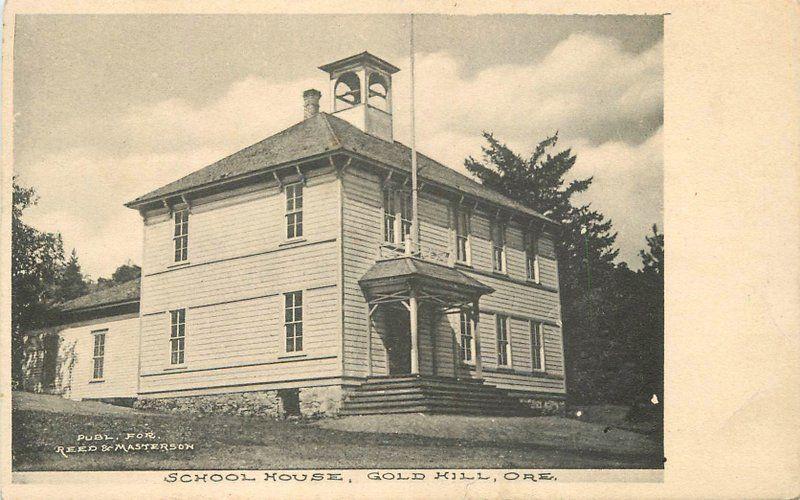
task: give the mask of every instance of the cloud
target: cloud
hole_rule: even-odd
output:
[[[574,150],[577,154],[577,160],[572,172],[574,178],[594,177],[593,183],[586,192],[576,197],[577,202],[588,203],[613,221],[614,230],[618,232],[616,243],[620,249],[619,260],[627,262],[631,268],[637,269],[642,266],[638,251],[646,247],[644,236],[650,233],[652,224],[656,223],[663,232],[663,128],[640,145],[632,145],[621,142],[608,142],[595,147],[588,144],[576,144]]]
[[[661,220],[661,133],[662,96],[661,43],[642,53],[627,52],[613,39],[576,33],[560,43],[541,61],[527,65],[495,65],[466,78],[459,61],[447,53],[419,54],[417,61],[417,143],[420,150],[462,172],[464,157],[480,155],[481,131],[488,130],[526,156],[538,141],[559,129],[562,147],[573,147],[579,158],[575,173],[596,176],[587,198],[614,220],[624,258],[632,263],[650,224]],[[42,229],[62,230],[67,248],[76,247],[85,270],[96,276],[109,274],[129,257],[140,263],[141,223],[136,213],[123,207],[122,203],[260,140],[302,119],[302,90],[315,87],[323,91],[322,110],[328,110],[328,76],[321,73],[318,78],[277,83],[254,75],[234,83],[216,99],[201,105],[178,98],[136,107],[93,127],[74,148],[48,156],[38,164],[21,166],[21,180],[38,188],[42,202],[25,217]],[[404,70],[394,75],[394,114],[396,139],[409,143],[409,60],[392,61]]]
[[[224,152],[218,148],[199,148],[190,152],[131,155],[121,159],[101,152],[78,148],[47,156],[42,161],[18,171],[19,183],[35,187],[40,199],[38,204],[26,210],[23,216],[24,221],[43,231],[62,233],[66,253],[76,248],[83,271],[93,277],[108,276],[120,265],[129,260],[141,265],[142,235],[142,223],[138,212],[124,207],[124,203],[170,180],[183,176],[219,158]]]

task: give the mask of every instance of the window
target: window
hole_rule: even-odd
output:
[[[532,320],[530,324],[531,332],[531,342],[532,364],[532,370],[537,371],[544,371],[545,364],[544,363],[544,341],[543,324]]]
[[[285,348],[286,352],[298,352],[303,350],[303,327],[302,322],[303,316],[302,291],[296,291],[284,294],[285,326],[285,333],[286,341]]]
[[[468,311],[461,311],[460,316],[460,331],[461,335],[460,348],[460,357],[461,361],[469,363],[474,361],[473,355],[474,349],[473,322],[472,324],[471,313]]]
[[[511,348],[508,336],[508,317],[497,314],[496,319],[497,358],[497,362],[498,366],[509,366],[511,357]]]
[[[406,237],[410,235],[411,231],[411,196],[409,192],[388,187],[383,190],[384,222],[384,241],[388,243],[400,245],[405,241]]]
[[[303,236],[303,215],[302,211],[303,205],[303,186],[301,183],[286,185],[286,205],[287,239],[297,238]]]
[[[170,351],[171,353],[170,364],[175,365],[179,365],[185,362],[185,332],[186,323],[185,309],[171,310],[171,317]]]
[[[93,357],[93,379],[103,379],[105,343],[106,330],[92,332],[94,340]]]
[[[505,250],[505,226],[501,223],[497,222],[492,228],[493,256],[493,270],[497,272],[506,273]]]
[[[189,212],[187,208],[182,210],[178,210],[174,214],[174,262],[182,262],[188,260],[188,228]]]
[[[532,231],[527,234],[526,249],[526,267],[527,279],[537,283],[540,283],[539,259],[538,254],[538,234]]]
[[[456,257],[457,262],[469,264],[470,260],[470,252],[469,237],[470,227],[469,212],[464,207],[456,206],[454,212],[455,231]]]

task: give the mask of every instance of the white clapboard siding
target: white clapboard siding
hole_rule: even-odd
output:
[[[423,245],[428,249],[438,252],[451,253],[450,242],[450,231],[448,227],[449,214],[448,213],[448,205],[441,200],[434,199],[432,194],[424,193],[420,197],[419,205],[420,219],[420,238]]]
[[[71,399],[120,398],[137,396],[139,318],[128,315],[110,318],[81,325],[68,325],[58,330],[59,338],[59,348],[56,377],[56,391]],[[106,330],[102,381],[93,380],[94,331]]]
[[[539,245],[543,250],[540,260],[541,287],[527,285],[523,230],[513,220],[507,230],[507,251],[508,277],[492,275],[491,229],[489,216],[477,210],[471,217],[471,251],[473,269],[460,268],[466,273],[495,289],[495,293],[481,298],[481,340],[486,380],[510,389],[564,393],[562,346],[560,323],[560,303],[558,293],[557,268],[553,257],[551,236],[544,234]],[[379,179],[375,174],[352,168],[343,179],[344,312],[344,352],[345,374],[360,376],[366,375],[367,351],[365,299],[357,281],[374,264],[382,238],[382,210]],[[432,346],[435,342],[436,373],[441,375],[468,374],[469,370],[456,367],[460,332],[457,315],[441,319],[437,325],[435,339],[431,338],[429,317],[423,308],[420,315],[419,338],[421,374],[432,374],[434,365]],[[438,251],[452,252],[448,202],[429,192],[420,197],[420,229],[422,246]],[[512,345],[512,372],[496,372],[494,321],[494,312],[502,312],[510,317],[510,337]],[[550,322],[545,328],[545,340],[547,377],[531,372],[530,319]],[[373,374],[386,374],[385,350],[381,340],[382,315],[378,312],[373,318],[373,332],[371,345]]]
[[[266,187],[212,200],[193,200],[189,226],[189,265],[172,266],[172,220],[156,216],[146,223],[146,266],[143,270],[141,308],[141,394],[147,397],[201,393],[227,388],[234,391],[258,384],[277,384],[342,376],[341,343],[339,211],[339,181],[333,174],[309,178],[303,193],[303,237],[292,242],[285,239],[285,194],[274,187]],[[284,292],[303,291],[303,352],[286,354],[283,320]],[[170,363],[170,310],[186,309],[185,363],[176,370]]]
[[[497,340],[495,328],[495,314],[481,313],[479,325],[481,346],[483,378],[489,383],[505,389],[542,392],[565,393],[565,385],[562,372],[555,371],[555,365],[547,364],[547,375],[561,378],[552,378],[531,371],[530,331],[527,321],[509,317],[509,329],[511,345],[511,367],[498,368],[497,359]],[[554,327],[548,327],[549,332],[556,332],[561,330]],[[557,359],[562,360],[559,347]],[[557,353],[551,353],[551,357],[555,359]]]
[[[185,373],[170,373],[170,327],[168,313],[143,316],[142,361],[142,381],[147,391],[169,390],[193,388],[195,384],[214,380],[220,383],[235,383],[244,371],[252,376],[251,383],[274,381],[277,374],[301,373],[303,377],[340,375],[341,368],[331,371],[330,358],[338,358],[340,319],[337,311],[338,297],[337,286],[304,291],[303,352],[286,354],[283,321],[283,295],[206,307],[191,308],[186,311]],[[304,356],[309,359],[281,362],[286,356]],[[299,364],[302,368],[290,368],[286,364]]]
[[[259,189],[237,192],[226,198],[201,199],[193,200],[189,218],[188,247],[188,263],[195,264],[257,253],[273,249],[286,240],[285,209],[285,193],[276,188],[263,185]],[[311,177],[303,189],[303,235],[307,240],[311,234],[316,239],[337,238],[339,214],[332,204],[338,199],[338,183],[333,175]],[[158,213],[148,217],[145,226],[144,268],[148,274],[164,271],[175,265],[173,239],[174,223],[168,214]]]
[[[343,238],[344,328],[343,350],[345,375],[360,376],[367,376],[366,300],[357,282],[375,262],[379,255],[379,246],[382,240],[382,231],[383,217],[380,185],[377,176],[359,169],[350,169],[343,178],[342,195]]]
[[[175,269],[164,273],[145,276],[142,281],[142,313],[146,314],[180,308],[204,306],[211,304],[247,299],[302,288],[312,288],[337,284],[339,249],[335,239],[316,243],[311,241],[290,247],[278,248],[271,252],[195,266]]]

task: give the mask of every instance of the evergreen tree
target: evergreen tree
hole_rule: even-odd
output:
[[[663,278],[664,272],[664,237],[663,233],[659,233],[656,223],[652,226],[653,236],[646,236],[646,240],[648,247],[648,251],[640,250],[639,253],[643,263],[643,268],[646,273],[655,273]]]
[[[601,399],[607,401],[620,398],[615,392],[621,371],[624,367],[622,352],[626,349],[614,324],[615,319],[623,316],[615,283],[615,275],[618,271],[613,262],[619,251],[613,247],[617,233],[612,233],[612,222],[588,204],[574,204],[573,196],[588,190],[592,182],[592,177],[567,181],[567,176],[578,158],[568,149],[551,154],[558,141],[557,133],[540,142],[529,157],[525,158],[517,154],[489,133],[483,133],[488,145],[483,147],[483,162],[470,157],[465,162],[466,168],[486,186],[506,195],[562,224],[556,243],[562,299],[562,318],[570,397],[575,403]]]
[[[76,250],[73,249],[67,262],[60,276],[58,290],[58,298],[62,301],[67,301],[84,295],[89,292],[89,286],[82,272],[77,256]]]

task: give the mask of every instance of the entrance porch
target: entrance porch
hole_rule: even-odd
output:
[[[457,337],[461,333],[442,320],[448,315],[455,314],[463,315],[461,321],[467,320],[474,337],[474,378],[481,380],[482,376],[478,322],[480,296],[493,292],[493,289],[451,267],[414,256],[403,254],[377,261],[359,281],[366,300],[367,316],[367,376],[438,376],[460,379],[460,345]]]

